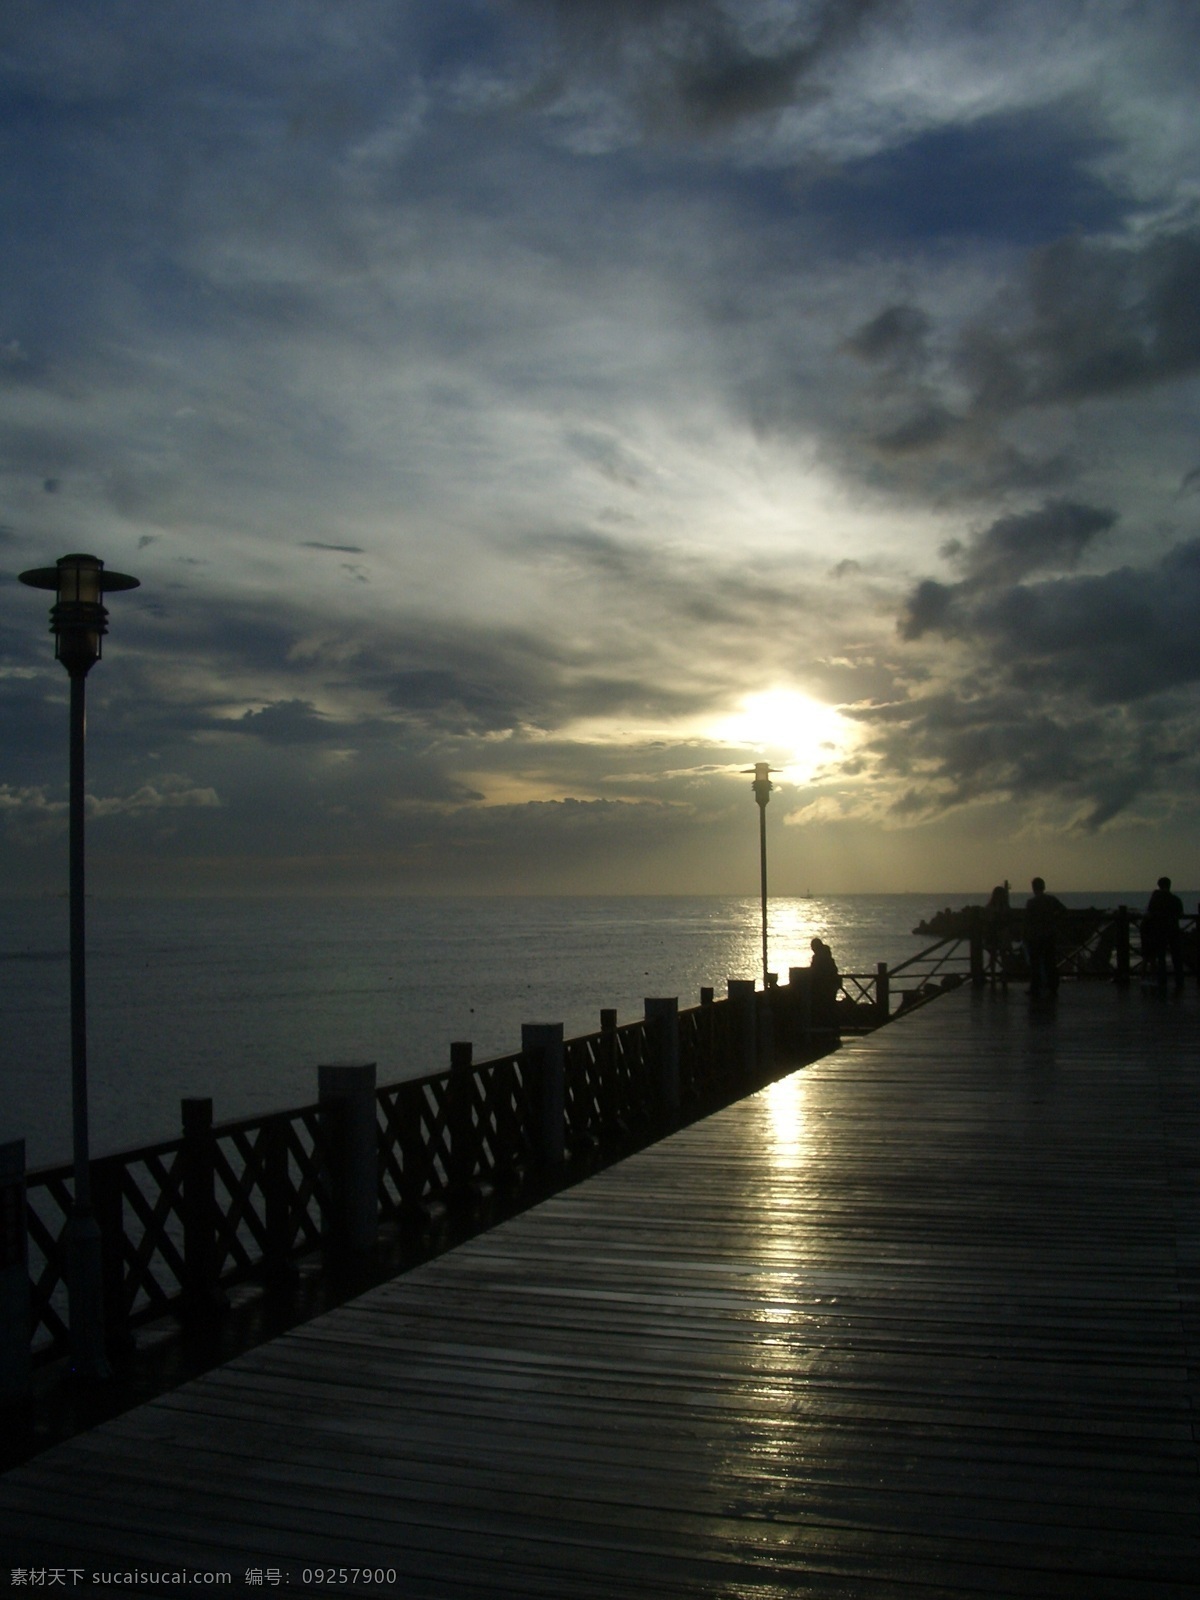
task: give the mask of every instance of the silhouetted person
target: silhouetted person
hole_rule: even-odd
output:
[[[1165,876],[1159,878],[1142,917],[1141,934],[1144,965],[1148,972],[1152,970],[1161,984],[1165,984],[1167,976],[1167,958],[1169,953],[1176,982],[1182,982],[1183,976],[1182,938],[1180,924],[1184,908],[1181,900],[1171,892],[1171,879]]]
[[[1057,898],[1046,893],[1044,879],[1035,876],[1031,883],[1033,894],[1025,906],[1023,934],[1030,970],[1030,995],[1037,997],[1044,992],[1053,995],[1058,989],[1057,954],[1057,924],[1066,909]]]
[[[811,1002],[814,1027],[837,1030],[837,998],[840,981],[839,970],[830,947],[819,938],[815,937],[811,940],[812,958],[810,966],[811,978]]]

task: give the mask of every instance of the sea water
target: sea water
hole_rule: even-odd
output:
[[[471,1040],[478,1061],[517,1050],[522,1022],[562,1022],[567,1038],[597,1029],[601,1008],[616,1008],[620,1022],[638,1018],[647,996],[677,996],[682,1007],[697,1004],[702,985],[724,994],[727,979],[762,975],[761,912],[758,898],[637,897],[434,899],[361,897],[309,899],[94,899],[87,906],[88,1064],[91,1147],[93,1155],[169,1138],[178,1132],[181,1097],[209,1096],[218,1121],[313,1102],[321,1062],[375,1062],[380,1084],[443,1069],[453,1040]],[[0,1142],[23,1137],[30,1168],[71,1158],[68,926],[65,899],[0,898]],[[769,964],[785,983],[789,966],[808,965],[812,936],[825,938],[844,972],[873,973],[879,960],[894,966],[930,942],[913,936],[917,923],[942,908],[980,900],[980,895],[860,895],[771,900]],[[1141,896],[1062,895],[1069,905],[1141,903]]]

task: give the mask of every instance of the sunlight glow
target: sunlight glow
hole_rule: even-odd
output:
[[[709,734],[723,742],[758,752],[769,758],[784,781],[807,784],[828,761],[845,753],[853,736],[853,727],[836,709],[792,688],[775,687],[744,697],[738,710],[708,729]]]

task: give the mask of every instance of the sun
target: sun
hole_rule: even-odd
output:
[[[827,761],[845,752],[852,738],[852,726],[836,709],[794,689],[775,687],[744,697],[738,709],[709,728],[710,736],[766,758],[776,767],[782,780],[807,784]]]

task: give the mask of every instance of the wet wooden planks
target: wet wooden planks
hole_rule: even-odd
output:
[[[302,1592],[306,1567],[396,1568],[396,1591],[415,1596],[1114,1596],[1200,1595],[1197,1417],[1200,1112],[1200,1006],[1196,994],[1064,988],[1054,1010],[1032,1010],[1024,996],[959,993],[797,1074],[357,1301],[10,1473],[0,1483],[5,1566],[196,1565],[245,1573],[275,1566]]]

